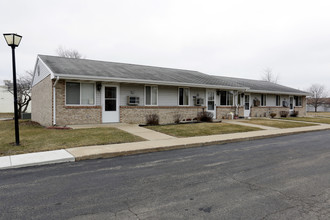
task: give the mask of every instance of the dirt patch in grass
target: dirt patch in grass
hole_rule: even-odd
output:
[[[290,128],[301,127],[317,125],[317,124],[304,123],[300,122],[292,122],[275,120],[267,119],[250,119],[252,120],[247,120],[241,121],[248,124],[253,124],[265,126],[279,128]]]
[[[14,114],[12,113],[0,113],[0,118],[13,118],[14,116]]]
[[[203,136],[210,135],[223,134],[243,132],[262,130],[262,129],[252,127],[222,123],[197,123],[195,124],[180,124],[174,125],[152,126],[148,126],[144,127],[153,130],[173,136],[178,137],[184,137]]]
[[[47,129],[41,126],[37,123],[32,122],[28,120],[24,120],[20,121],[20,138],[21,146],[14,146],[15,139],[14,120],[9,121],[0,121],[0,156],[10,155],[23,153],[43,151],[52,150],[75,147],[95,145],[99,145],[121,143],[141,141],[145,139],[133,135],[115,128],[95,128],[85,129],[67,130]]]
[[[330,118],[314,117],[316,118],[312,117],[296,117],[292,118],[285,118],[283,119],[297,121],[308,122],[321,123],[330,124]]]

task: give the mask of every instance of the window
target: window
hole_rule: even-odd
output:
[[[104,95],[105,105],[105,111],[116,111],[117,107],[117,88],[115,87],[110,87],[106,86],[105,89]]]
[[[158,103],[158,87],[156,86],[145,86],[145,104],[148,105],[157,105]]]
[[[266,106],[266,100],[267,96],[265,94],[261,94],[261,106]]]
[[[189,88],[179,88],[179,105],[189,105]]]
[[[227,106],[232,106],[233,104],[233,92],[229,91],[221,91],[220,94],[220,105]]]
[[[71,82],[67,82],[66,85],[66,104],[69,105],[94,105],[95,103],[95,88],[94,90],[95,85],[92,83],[87,83]]]
[[[250,110],[250,103],[249,105],[250,101],[250,96],[249,95],[245,95],[245,110]]]
[[[280,106],[281,105],[280,100],[280,95],[276,95],[276,106]]]
[[[295,106],[302,106],[302,97],[300,96],[294,96],[295,104]]]

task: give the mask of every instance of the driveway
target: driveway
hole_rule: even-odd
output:
[[[330,131],[320,131],[288,136],[222,145],[176,150],[108,159],[83,161],[75,163],[26,168],[0,171],[0,219],[330,219]]]

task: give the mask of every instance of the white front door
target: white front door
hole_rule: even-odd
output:
[[[114,122],[119,122],[119,86],[113,85],[104,85],[102,89],[102,121],[103,123]]]
[[[216,117],[216,102],[215,104],[216,91],[214,90],[206,90],[206,102],[207,112],[211,112],[213,115],[214,120]]]
[[[244,117],[249,117],[250,115],[250,96],[249,94],[245,94],[244,99]]]

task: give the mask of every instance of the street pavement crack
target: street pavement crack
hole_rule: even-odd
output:
[[[277,210],[271,213],[269,213],[262,217],[260,220],[264,220],[273,215],[278,214],[282,212],[284,212],[290,209],[296,208],[298,206],[288,206],[290,207],[285,207],[287,208]]]
[[[140,220],[140,219],[137,213],[133,212],[128,205],[127,209],[128,211],[135,215],[138,220]]]
[[[126,198],[126,203],[125,201],[127,208],[127,210],[130,212],[134,215],[135,215],[138,220],[140,220],[139,216],[138,215],[138,214],[131,210],[131,208],[128,202],[128,198]]]
[[[271,191],[277,193],[283,197],[290,203],[290,206],[283,209],[278,210],[272,213],[270,213],[260,219],[265,219],[270,216],[293,208],[297,208],[297,211],[302,214],[308,214],[306,215],[312,214],[312,213],[318,217],[319,217],[320,211],[324,211],[325,208],[317,208],[317,204],[321,203],[318,201],[308,201],[305,199],[300,198],[295,196],[290,196],[289,194],[281,192],[282,191],[269,187],[267,187],[263,185],[254,184],[247,181],[240,180],[232,175],[227,174],[226,172],[226,176],[234,181],[247,186],[248,187],[250,191],[265,190]],[[324,202],[327,203],[329,202],[329,199]],[[314,209],[318,209],[317,211]]]

